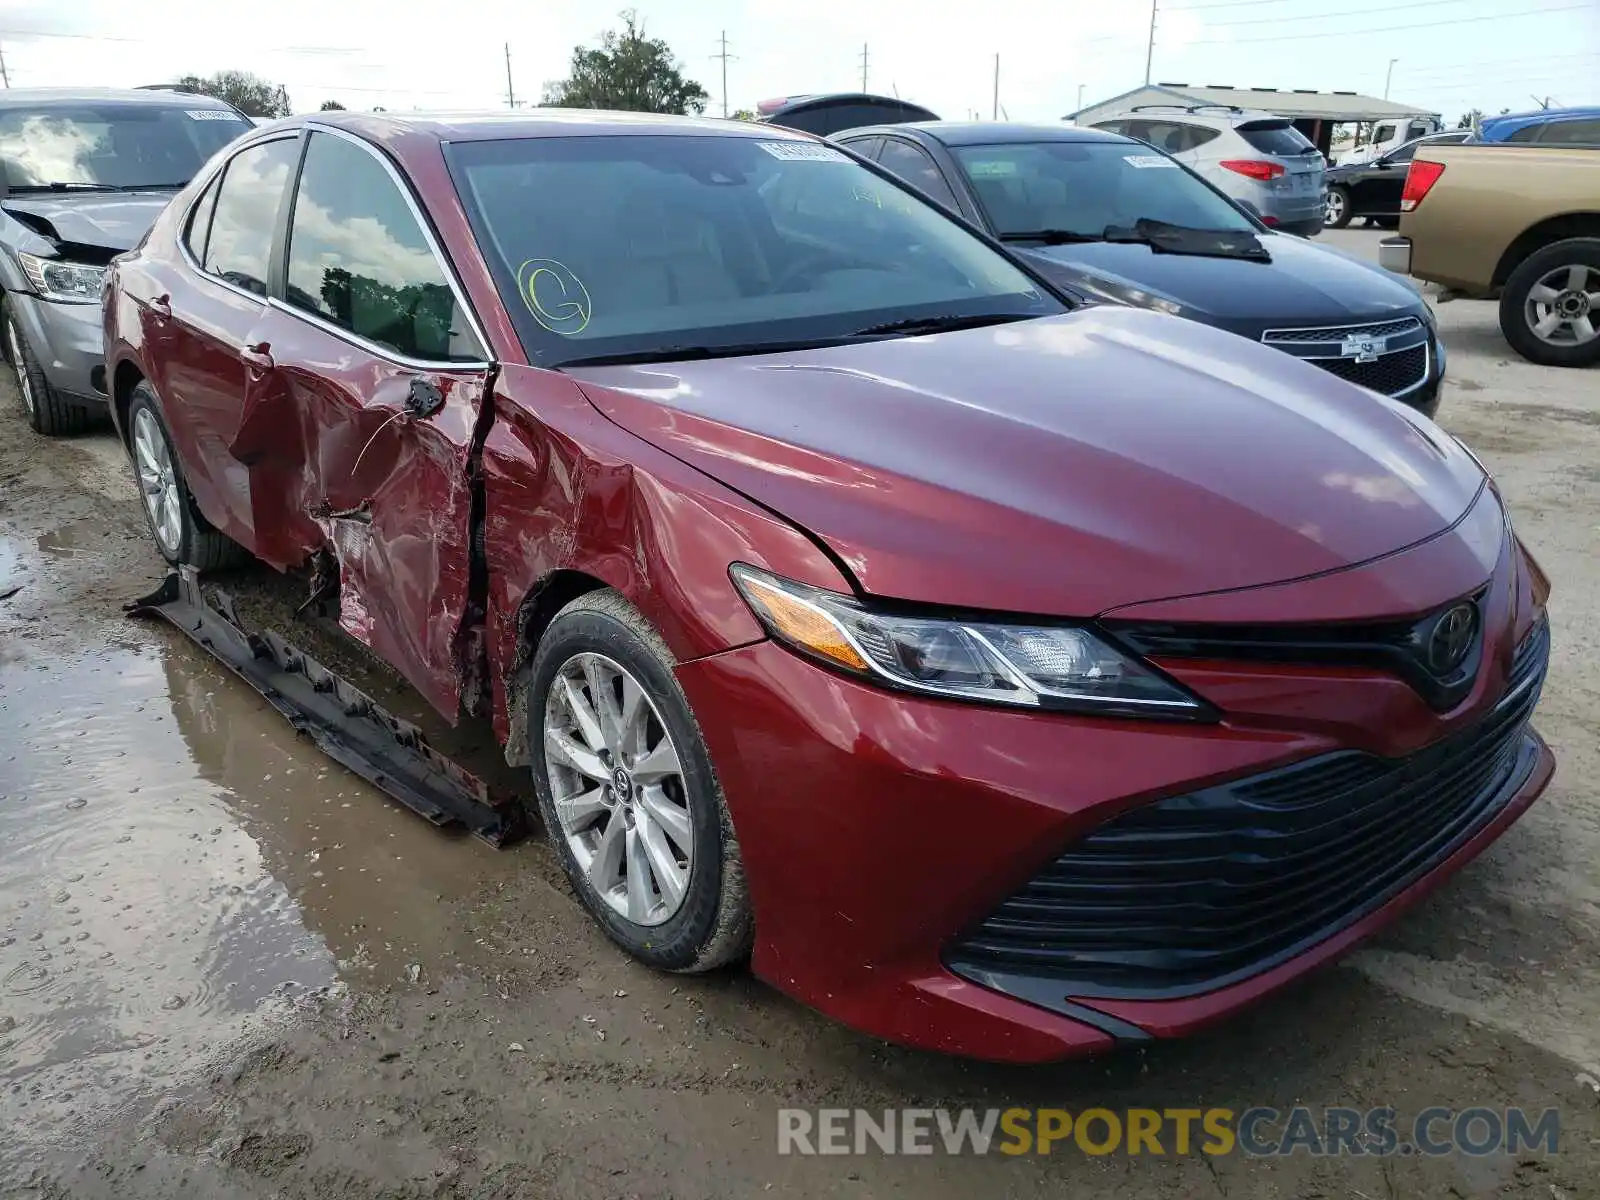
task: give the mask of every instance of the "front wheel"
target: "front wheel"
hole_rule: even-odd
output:
[[[1600,363],[1600,238],[1573,238],[1551,244],[1529,256],[1512,272],[1501,295],[1499,315],[1502,331],[1513,348],[1522,356],[1541,365],[1580,367]]]
[[[15,316],[8,308],[4,313],[4,345],[6,356],[13,367],[28,424],[36,432],[49,437],[83,433],[93,422],[93,415],[87,408],[64,401],[51,385],[38,364]]]
[[[1324,228],[1341,229],[1349,225],[1352,218],[1350,198],[1346,189],[1338,186],[1329,186],[1325,196],[1325,210],[1323,222]]]
[[[633,956],[657,968],[682,972],[707,971],[749,953],[754,924],[734,830],[699,727],[675,678],[674,659],[659,635],[619,593],[604,589],[577,598],[558,614],[541,639],[532,669],[526,708],[530,733],[539,730],[531,755],[536,793],[547,835],[581,901],[612,940]]]

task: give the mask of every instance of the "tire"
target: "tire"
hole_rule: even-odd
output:
[[[96,415],[86,407],[64,401],[51,385],[38,364],[16,318],[7,304],[3,311],[4,344],[5,356],[13,367],[28,424],[36,432],[46,436],[62,436],[82,433],[94,424]]]
[[[1600,363],[1600,238],[1573,238],[1549,244],[1528,257],[1512,272],[1501,294],[1499,313],[1501,329],[1508,342],[1523,357],[1538,364],[1565,367],[1584,367]],[[1538,330],[1555,319],[1543,335]]]
[[[1347,189],[1337,185],[1328,187],[1325,199],[1325,213],[1323,223],[1323,228],[1342,229],[1348,226],[1352,220],[1351,200]]]
[[[675,660],[655,629],[618,593],[608,589],[585,594],[563,607],[546,630],[533,660],[526,707],[534,784],[542,820],[555,853],[584,906],[613,941],[632,956],[657,969],[686,973],[705,972],[748,955],[753,939],[753,920],[738,843],[701,731],[674,676]],[[630,679],[645,699],[630,705],[637,718],[621,733]]]
[[[193,565],[201,573],[235,565],[248,557],[242,547],[211,527],[196,507],[151,386],[142,380],[132,391],[127,420],[129,457],[141,503],[157,546],[169,563]]]

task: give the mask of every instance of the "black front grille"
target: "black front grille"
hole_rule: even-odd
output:
[[[1347,326],[1268,330],[1261,336],[1264,342],[1275,345],[1314,343],[1322,343],[1351,336],[1386,337],[1416,332],[1421,329],[1421,323],[1416,317],[1407,317],[1391,321]]]
[[[1320,358],[1310,360],[1320,367],[1348,381],[1390,396],[1403,392],[1423,382],[1427,368],[1427,352],[1425,346],[1421,345],[1379,356],[1373,362],[1360,362],[1352,358]]]
[[[1331,754],[1265,774],[1144,805],[1116,817],[1083,838],[950,948],[945,960],[954,972],[1005,991],[1007,980],[1050,980],[1059,996],[1172,996],[1204,991],[1253,975],[1323,940],[1377,907],[1447,857],[1503,809],[1532,768],[1536,752],[1526,730],[1548,666],[1549,633],[1542,622],[1519,647],[1507,693],[1498,705],[1472,727],[1399,760],[1350,751]]]

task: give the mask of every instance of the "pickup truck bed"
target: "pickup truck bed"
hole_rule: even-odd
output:
[[[1464,295],[1501,297],[1501,328],[1514,348],[1535,362],[1580,367],[1600,361],[1600,149],[1471,144],[1423,146],[1409,169],[1399,235],[1381,244],[1382,265]]]

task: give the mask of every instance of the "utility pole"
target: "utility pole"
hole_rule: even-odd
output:
[[[710,57],[721,60],[722,88],[722,116],[727,119],[729,113],[727,77],[727,64],[730,58],[737,59],[737,56],[728,54],[728,43],[725,30],[721,32],[720,43],[720,53]]]
[[[865,42],[861,54],[861,64],[862,80],[861,89],[864,94],[867,90],[869,54],[868,46]]]
[[[1388,101],[1394,66],[1399,60],[1397,58],[1393,58],[1389,61],[1383,98]]]
[[[0,80],[3,80],[4,87],[9,89],[9,77],[8,70],[5,63],[3,53],[3,47],[0,47]]]
[[[992,120],[998,120],[999,114],[999,90],[1000,68],[1000,55],[996,52],[994,67],[993,104]]]
[[[1077,99],[1077,111],[1081,112],[1083,109],[1083,98],[1085,89],[1085,85],[1080,83],[1078,86]]]
[[[512,76],[509,42],[506,42],[504,48],[506,72],[508,107],[514,109],[516,106]]]
[[[1147,57],[1144,85],[1148,86],[1151,82],[1154,40],[1157,20],[1158,0],[1151,0],[1151,11],[1149,33],[1147,44]]]

